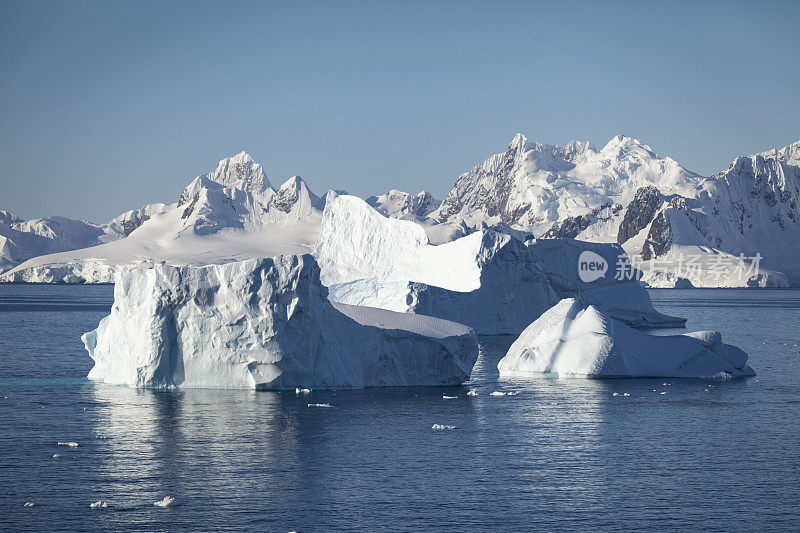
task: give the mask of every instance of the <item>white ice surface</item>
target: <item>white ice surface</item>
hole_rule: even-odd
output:
[[[477,357],[476,334],[468,327],[435,318],[339,304],[331,305],[319,280],[319,266],[310,255],[291,255],[201,267],[180,267],[157,265],[150,269],[124,269],[115,278],[115,301],[110,315],[103,319],[97,329],[82,336],[95,365],[89,375],[90,379],[133,386],[161,388],[184,387],[295,389],[356,388],[377,386],[456,385],[468,379]]]
[[[497,365],[501,376],[556,374],[560,376],[726,378],[751,376],[755,374],[747,364],[747,354],[737,347],[722,343],[721,333],[704,331],[671,336],[655,336],[639,331],[611,318],[607,312],[574,299],[564,299],[530,325],[511,346],[506,355]]]
[[[492,231],[480,231],[448,243],[435,246],[430,244],[422,227],[414,222],[384,217],[360,199],[352,196],[330,194],[326,201],[321,230],[313,252],[321,266],[323,283],[329,286],[331,300],[346,303],[439,317],[469,325],[482,334],[518,333],[532,320],[556,301],[555,295],[523,244],[509,236]]]

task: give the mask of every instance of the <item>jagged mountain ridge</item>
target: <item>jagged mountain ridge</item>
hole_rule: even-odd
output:
[[[799,236],[797,204],[800,169],[800,141],[786,147],[736,159],[728,170],[709,177],[703,177],[684,168],[671,158],[659,156],[648,146],[633,138],[617,135],[599,151],[587,142],[571,142],[565,147],[531,142],[518,133],[505,152],[493,156],[458,178],[443,203],[431,216],[442,222],[462,220],[473,228],[482,223],[547,238],[576,238],[590,241],[623,243],[628,253],[651,261],[683,246],[704,254],[763,255],[765,264],[772,268],[790,272],[797,262],[791,245]]]
[[[159,204],[124,213],[104,226],[116,232],[112,243],[95,242],[69,250],[55,250],[24,261],[2,276],[3,281],[32,281],[101,282],[111,281],[115,269],[122,265],[146,266],[161,261],[169,261],[179,264],[195,264],[274,254],[273,250],[307,251],[313,242],[314,227],[318,227],[324,200],[314,194],[300,176],[291,177],[275,191],[262,167],[244,152],[220,161],[215,171],[197,177],[186,186],[177,202],[169,205]]]

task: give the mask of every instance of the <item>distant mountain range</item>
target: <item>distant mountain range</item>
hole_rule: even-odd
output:
[[[421,223],[433,245],[448,242],[486,225],[519,238],[562,238],[619,243],[645,273],[644,281],[654,286],[781,286],[800,284],[798,198],[800,191],[800,141],[781,149],[736,158],[727,170],[706,178],[690,171],[669,157],[661,157],[639,140],[618,135],[599,150],[590,143],[573,141],[563,147],[533,142],[518,133],[504,152],[494,155],[459,177],[442,203],[425,191],[415,195],[395,190],[365,200],[383,215]],[[3,281],[110,282],[115,265],[166,262],[201,264],[293,250],[311,250],[325,203],[296,175],[274,190],[263,168],[244,152],[222,160],[215,171],[194,178],[174,204],[154,204],[129,211],[102,225],[56,217],[26,221],[0,210],[0,273]]]

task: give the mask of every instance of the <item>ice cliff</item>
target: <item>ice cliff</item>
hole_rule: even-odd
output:
[[[576,299],[564,299],[525,329],[498,364],[500,376],[515,376],[545,373],[563,376],[612,377],[655,377],[724,378],[754,376],[754,372],[747,364],[748,355],[737,347],[724,344],[718,332],[704,331],[671,336],[657,336],[644,333],[615,320],[606,311]]]
[[[320,283],[319,268],[312,255],[286,255],[203,267],[177,267],[159,264],[149,269],[123,269],[115,275],[115,301],[110,315],[102,319],[97,329],[81,337],[95,364],[88,378],[104,382],[156,388],[191,387],[278,389],[311,388],[357,388],[375,386],[457,385],[468,379],[477,357],[477,342],[473,329],[441,319],[328,302],[326,288]]]

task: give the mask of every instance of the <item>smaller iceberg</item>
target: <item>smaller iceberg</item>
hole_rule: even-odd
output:
[[[655,336],[636,330],[609,316],[608,312],[574,298],[562,300],[525,329],[498,364],[500,375],[505,377],[544,373],[562,376],[611,377],[644,377],[733,378],[755,376],[754,371],[747,364],[748,355],[737,347],[723,343],[720,332],[705,331],[669,336]]]

